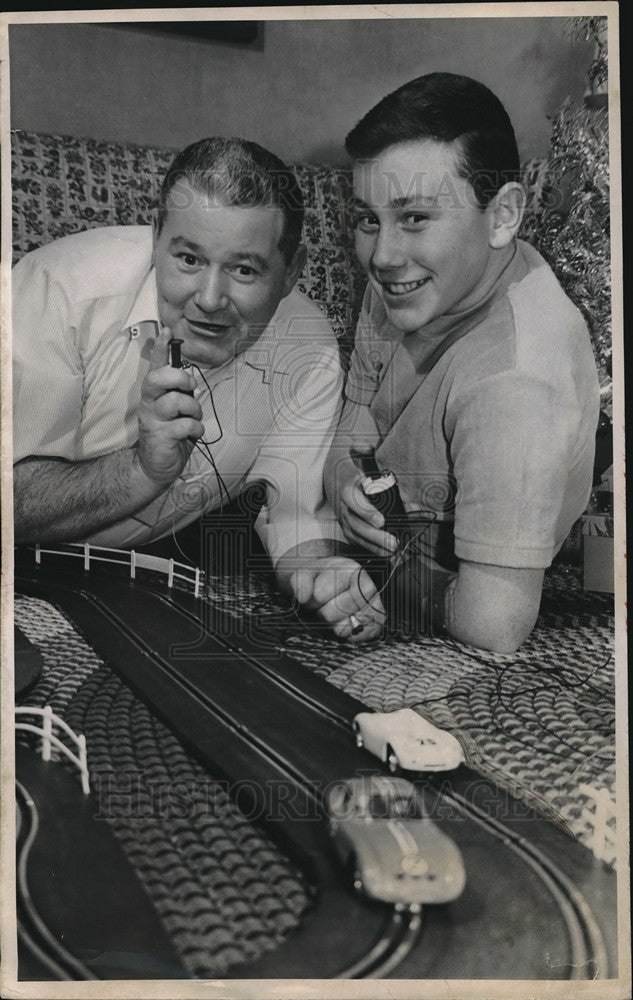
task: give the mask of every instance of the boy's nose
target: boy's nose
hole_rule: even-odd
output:
[[[390,227],[382,227],[378,233],[372,256],[372,264],[376,270],[391,269],[401,267],[406,263],[406,256],[402,242],[398,232]]]
[[[217,272],[205,272],[201,274],[200,282],[194,298],[197,306],[206,313],[210,313],[227,307],[229,303],[229,298],[226,292],[223,275]]]

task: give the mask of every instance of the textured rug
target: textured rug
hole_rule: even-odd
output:
[[[440,727],[451,731],[462,743],[469,766],[568,831],[608,863],[614,863],[615,803],[615,698],[613,597],[582,590],[578,569],[564,565],[547,572],[537,627],[515,655],[482,653],[448,639],[392,637],[361,645],[346,644],[329,637],[326,630],[288,624],[287,604],[252,579],[247,587],[218,578],[211,580],[209,600],[242,620],[245,610],[271,633],[276,629],[281,647],[304,665],[376,710],[391,711],[408,705]]]
[[[483,654],[448,640],[391,638],[360,646],[346,645],[288,615],[288,605],[255,576],[246,581],[208,580],[208,601],[244,622],[245,615],[305,666],[379,711],[410,706],[460,739],[471,767],[564,828],[610,864],[615,860],[612,841],[615,821],[613,603],[609,597],[583,592],[575,569],[560,569],[548,574],[537,628],[518,653],[510,656]],[[275,947],[299,921],[309,899],[302,879],[283,855],[237,811],[222,785],[192,760],[179,742],[106,666],[62,614],[44,600],[16,597],[16,623],[43,654],[45,672],[28,697],[29,705],[49,705],[77,731],[86,733],[92,786],[100,819],[109,823],[135,867],[188,971],[195,977],[217,977]]]

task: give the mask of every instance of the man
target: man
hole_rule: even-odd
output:
[[[379,628],[380,601],[368,615],[363,596],[372,585],[355,562],[336,555],[340,532],[323,498],[322,473],[339,406],[340,376],[335,338],[321,312],[293,287],[306,256],[300,241],[303,217],[301,194],[294,175],[271,152],[244,140],[214,138],[197,142],[178,155],[167,173],[153,226],[93,230],[56,241],[28,255],[15,267],[13,280],[15,385],[15,530],[17,543],[87,540],[99,546],[137,547],[174,533],[207,511],[217,511],[251,482],[266,484],[266,503],[256,525],[283,587],[332,626],[338,637],[371,638]],[[185,367],[169,365],[170,340],[180,341]],[[363,606],[363,632],[353,615]]]
[[[544,572],[587,503],[591,485],[599,386],[586,324],[538,253],[516,237],[525,207],[514,131],[502,104],[486,87],[466,77],[435,72],[405,84],[374,107],[348,135],[345,146],[353,159],[357,253],[370,278],[359,322],[340,427],[326,469],[327,490],[349,542],[390,559],[389,586],[394,585],[396,616],[413,597],[416,625],[492,651],[513,652],[530,633],[538,614]],[[352,452],[374,448],[378,468],[395,473],[408,522],[403,543],[384,529],[384,519],[366,499]]]

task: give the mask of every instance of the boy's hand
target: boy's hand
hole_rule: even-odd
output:
[[[359,475],[354,479],[347,482],[341,489],[338,513],[341,526],[348,541],[383,557],[392,555],[397,551],[398,542],[395,536],[383,530],[384,516],[372,506],[362,490],[361,482],[363,477]]]
[[[163,328],[153,348],[149,370],[142,384],[139,412],[139,438],[137,448],[140,465],[146,476],[155,482],[169,485],[182,472],[191,451],[191,441],[200,438],[204,433],[204,427],[201,422],[202,412],[200,404],[187,393],[193,389],[193,379],[186,369],[171,368],[168,363],[168,342],[172,334],[168,328]]]
[[[289,578],[289,586],[297,601],[328,624],[339,638],[348,639],[352,642],[362,642],[376,637],[384,626],[386,615],[381,599],[373,582],[366,572],[354,561],[345,557],[331,556],[314,560],[312,565],[296,569]]]

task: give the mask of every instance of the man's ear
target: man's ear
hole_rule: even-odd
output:
[[[490,221],[489,240],[490,246],[494,249],[500,249],[508,245],[516,235],[523,217],[525,206],[525,194],[522,186],[516,182],[508,182],[498,191],[487,207]]]
[[[283,287],[283,298],[291,292],[306,261],[307,255],[307,251],[305,245],[299,244],[291,260],[286,266],[286,272]]]

